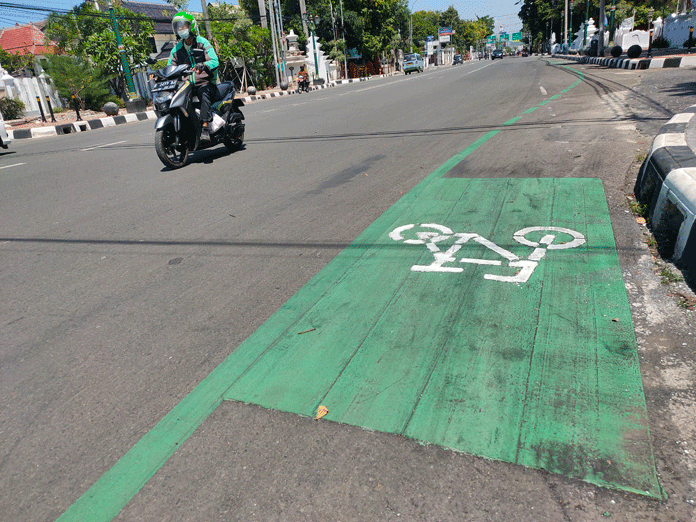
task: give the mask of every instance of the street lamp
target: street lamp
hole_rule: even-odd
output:
[[[110,15],[117,41],[118,49],[121,60],[122,67],[125,75],[128,89],[128,96],[130,100],[136,97],[135,89],[126,56],[125,46],[123,45],[119,29],[118,23],[115,16],[113,6],[110,0],[108,3],[108,8],[110,12]]]
[[[316,44],[315,30],[317,25],[320,23],[321,19],[319,15],[312,16],[310,13],[309,20],[311,24],[311,31],[313,46],[313,50],[315,66],[315,74],[318,78],[319,74],[318,67],[318,62]]]

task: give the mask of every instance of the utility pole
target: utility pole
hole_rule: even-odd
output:
[[[568,0],[565,0],[564,22],[564,47],[567,46],[568,42],[568,15],[569,7]]]
[[[204,18],[204,22],[207,35],[207,37],[210,41],[212,38],[212,34],[209,17],[208,16],[207,5],[206,0],[201,0],[202,13]]]
[[[598,57],[604,57],[604,35],[605,29],[606,7],[606,0],[599,0],[599,29],[598,36],[599,34],[598,43]]]
[[[265,4],[265,0],[258,0],[258,3],[260,18],[261,27],[265,29],[267,28],[267,24]]]
[[[307,11],[305,3],[305,0],[299,0],[300,10],[302,22],[303,31],[304,31],[306,37],[309,37],[308,27],[306,18],[304,15]]]
[[[587,29],[587,27],[589,19],[589,8],[590,0],[587,0],[586,13],[586,15],[584,25],[583,47],[583,48],[586,47]]]
[[[280,48],[280,58],[282,66],[283,74],[283,79],[286,84],[288,80],[287,75],[287,68],[285,51],[285,47],[283,39],[284,35],[284,31],[282,23],[282,15],[281,11],[280,0],[270,0],[274,2],[278,2],[274,5],[277,27],[276,33],[277,32]]]
[[[348,49],[346,48],[345,39],[344,21],[343,16],[343,5],[342,0],[340,0],[341,16],[341,21],[342,33],[344,52],[344,65],[345,79],[348,79],[347,56]]]
[[[278,70],[278,52],[276,38],[275,19],[274,8],[273,6],[274,0],[269,0],[269,10],[271,25],[271,29],[272,45],[274,56],[274,68],[276,80],[276,85],[280,86],[280,78]]]

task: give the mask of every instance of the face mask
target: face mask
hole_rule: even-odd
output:
[[[188,39],[190,33],[189,30],[185,29],[178,33],[181,39],[185,40]]]

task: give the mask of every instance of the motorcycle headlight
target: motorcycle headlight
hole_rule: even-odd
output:
[[[153,102],[157,111],[165,111],[168,109],[169,103],[172,98],[174,94],[173,92],[159,92],[155,94]]]

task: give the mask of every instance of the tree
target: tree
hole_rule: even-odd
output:
[[[424,45],[428,36],[432,36],[436,39],[438,32],[439,16],[437,12],[429,11],[418,11],[413,13],[412,18],[413,44],[417,48],[422,48]]]
[[[126,92],[125,74],[122,69],[116,37],[109,13],[97,11],[91,3],[84,3],[75,7],[67,14],[52,13],[48,19],[45,32],[47,36],[57,42],[59,50],[78,57],[91,60],[102,72],[111,76],[110,82],[114,91],[122,95]],[[144,15],[134,13],[118,5],[114,9],[129,66],[140,66],[153,50],[150,40],[155,24]]]
[[[102,103],[108,98],[110,92],[107,86],[107,81],[102,72],[85,58],[54,54],[47,57],[47,69],[58,91],[64,98],[71,99],[73,95],[82,108],[86,106],[101,107]]]
[[[189,2],[189,0],[166,0],[167,3],[173,6],[179,11],[185,10]]]
[[[217,51],[220,62],[219,74],[221,78],[229,78],[232,74],[237,57],[243,61],[245,68],[251,69],[258,84],[271,85],[274,77],[273,64],[273,55],[270,30],[255,26],[245,11],[226,4],[217,5],[210,5],[208,9],[213,35],[218,47]]]
[[[480,18],[474,21],[464,21],[463,39],[463,47],[467,48],[471,46],[475,47],[479,41],[484,39],[488,36],[493,33],[493,29],[490,27],[488,17]]]
[[[35,59],[34,55],[29,53],[20,56],[19,53],[11,54],[4,50],[0,49],[0,65],[9,72],[13,72],[24,68],[33,66]]]

